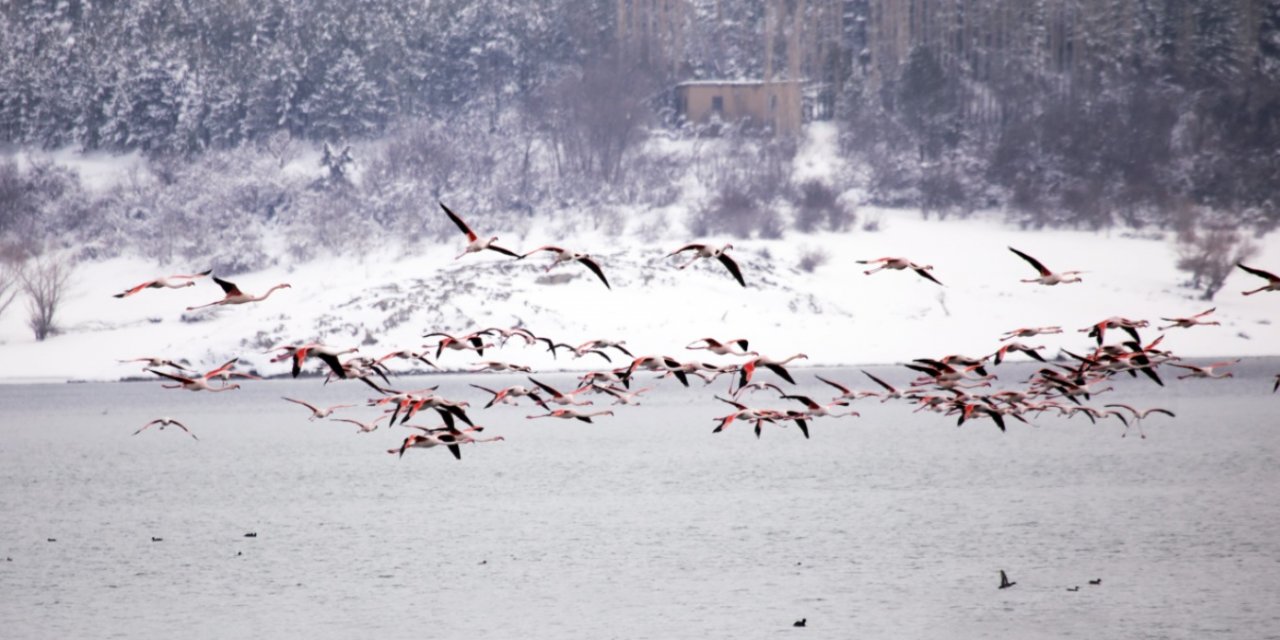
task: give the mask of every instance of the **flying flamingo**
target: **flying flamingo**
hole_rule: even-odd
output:
[[[1002,346],[994,355],[993,363],[997,365],[1001,364],[1009,352],[1021,352],[1029,357],[1042,362],[1046,362],[1044,358],[1036,352],[1046,347],[1042,346],[1030,347],[1019,342],[1009,342]]]
[[[703,338],[690,343],[686,348],[689,350],[706,350],[718,355],[732,355],[743,356],[754,355],[759,356],[758,352],[752,351],[747,351],[749,344],[747,339],[733,339],[721,341],[711,338]]]
[[[346,418],[331,418],[327,421],[334,422],[344,422],[356,425],[359,429],[358,433],[365,433],[374,431],[377,427],[377,423],[390,416],[384,414],[367,423],[352,419]]]
[[[881,402],[883,403],[891,399],[898,399],[902,397],[902,392],[888,383],[864,370],[861,371],[874,382],[886,390],[886,392],[881,397]]]
[[[504,346],[513,336],[518,336],[524,340],[526,346],[534,344],[535,336],[528,330],[518,327],[507,328],[491,327],[478,332],[478,334],[498,334],[501,338],[500,346]]]
[[[1031,256],[1012,247],[1007,247],[1011,251],[1031,264],[1039,273],[1039,277],[1031,279],[1022,279],[1021,282],[1028,283],[1037,283],[1048,286],[1073,283],[1082,281],[1078,274],[1084,271],[1067,271],[1055,273],[1046,268],[1041,262]]]
[[[138,362],[145,362],[144,370],[151,368],[166,366],[182,371],[193,372],[191,369],[177,364],[174,360],[157,357],[142,357],[117,361],[121,363]]]
[[[482,335],[488,335],[483,332],[475,332],[458,337],[442,332],[433,332],[424,334],[423,338],[441,337],[436,346],[436,358],[439,359],[445,349],[456,350],[469,350],[476,351],[478,355],[483,356],[485,348],[490,348],[494,346],[483,341]]]
[[[795,381],[784,367],[793,360],[809,358],[805,354],[799,353],[780,361],[770,359],[764,356],[760,356],[741,366],[739,386],[745,385],[749,383],[756,367],[764,367],[788,382],[794,385]]]
[[[172,288],[174,289],[187,287],[196,285],[195,279],[210,275],[213,270],[207,270],[202,273],[182,275],[171,275],[144,282],[122,292],[117,294],[113,294],[113,297],[120,298],[128,297],[148,288]]]
[[[1280,277],[1272,273],[1262,270],[1246,266],[1237,262],[1237,267],[1253,275],[1266,279],[1269,282],[1263,286],[1253,290],[1242,292],[1246,296],[1265,291],[1280,291]]]
[[[483,361],[477,364],[480,366],[472,371],[477,373],[490,371],[499,372],[509,371],[530,373],[533,371],[531,367],[523,365],[516,364],[497,361]]]
[[[762,423],[766,421],[774,423],[789,421],[794,421],[806,439],[810,438],[807,422],[808,415],[802,412],[794,411],[781,411],[770,409],[761,409],[751,408],[743,404],[717,396],[714,397],[719,400],[735,407],[737,411],[717,419],[719,423],[712,433],[717,433],[723,430],[733,422],[738,419],[754,421],[754,431],[757,438],[761,437]]]
[[[340,360],[339,356],[358,351],[358,347],[343,349],[318,343],[308,343],[300,346],[287,346],[275,348],[284,352],[280,355],[275,357],[270,361],[276,362],[286,359],[292,359],[291,375],[295,378],[299,376],[306,358],[313,356],[319,359],[329,367],[334,375],[344,379],[348,377],[346,369]]]
[[[464,251],[454,259],[459,259],[470,253],[477,253],[487,249],[515,258],[521,258],[519,254],[494,244],[498,237],[494,236],[486,240],[481,240],[473,230],[456,214],[441,202],[440,205],[446,214],[467,237],[469,242]]]
[[[876,392],[870,391],[854,391],[844,385],[828,379],[815,375],[818,380],[838,390],[841,394],[833,399],[836,400],[845,400],[852,401],[867,397],[874,397],[880,395]]]
[[[1001,341],[1009,340],[1015,338],[1027,338],[1041,335],[1060,334],[1064,332],[1060,326],[1049,326],[1047,327],[1027,327],[1015,329],[1002,334]]]
[[[535,390],[532,390],[520,385],[511,386],[500,390],[496,390],[476,384],[469,385],[493,395],[493,397],[483,408],[487,408],[491,407],[495,404],[502,404],[519,397],[529,397],[537,404],[545,409],[549,410],[547,406]]]
[[[1145,439],[1146,437],[1141,427],[1141,422],[1153,413],[1158,413],[1166,415],[1170,417],[1177,417],[1173,412],[1163,408],[1156,407],[1150,408],[1140,411],[1129,405],[1118,403],[1104,405],[1110,408],[1121,408],[1127,410],[1132,413],[1134,422],[1138,427],[1140,436]]]
[[[1237,359],[1232,361],[1218,362],[1203,366],[1199,366],[1170,363],[1169,366],[1185,369],[1191,372],[1184,375],[1178,376],[1178,380],[1189,378],[1200,378],[1217,379],[1233,377],[1232,372],[1215,372],[1216,369],[1238,363],[1241,360]]]
[[[428,358],[429,352],[425,351],[403,350],[399,350],[387,354],[376,360],[376,364],[381,364],[390,359],[399,359],[416,360],[436,369],[440,368]]]
[[[243,293],[235,284],[215,276],[211,278],[225,291],[225,297],[220,300],[203,305],[187,307],[187,312],[212,306],[229,305],[235,305],[266,300],[275,290],[292,287],[287,283],[278,284],[274,286],[261,296],[255,296]]]
[[[459,430],[449,427],[428,428],[415,425],[406,426],[422,430],[423,434],[413,434],[406,438],[398,450],[400,458],[408,448],[431,448],[437,446],[445,446],[456,459],[461,460],[460,444],[497,441],[505,440],[500,435],[492,438],[478,439],[471,436],[470,432],[482,431],[484,427],[474,427],[463,430]],[[387,453],[396,453],[398,449],[390,449]]]
[[[732,397],[735,400],[747,392],[753,392],[766,389],[774,391],[780,396],[786,393],[782,388],[770,382],[755,381],[739,387],[733,392]]]
[[[615,349],[629,357],[634,357],[634,354],[625,348],[625,341],[616,341],[605,339],[593,339],[573,348],[574,352],[581,355],[581,354],[596,350],[603,352],[604,349],[609,348]]]
[[[941,285],[943,284],[928,272],[934,268],[930,265],[921,265],[914,263],[907,259],[902,257],[884,257],[871,260],[861,260],[855,261],[859,264],[868,264],[881,263],[878,267],[864,271],[864,275],[870,275],[884,269],[904,270],[909,268],[922,277],[937,284]]]
[[[189,435],[198,441],[198,437],[193,433],[184,425],[180,422],[169,417],[162,417],[146,423],[131,435],[136,435],[154,425],[159,425],[159,429],[163,431],[166,426],[171,425],[177,426]]]
[[[518,257],[522,259],[540,251],[547,251],[555,254],[553,262],[546,267],[546,271],[563,262],[576,261],[580,262],[596,275],[604,284],[607,289],[611,288],[598,262],[588,254],[570,251],[556,246],[547,245],[533,250]]]
[[[305,407],[310,410],[312,414],[309,420],[313,421],[317,419],[323,419],[327,417],[337,410],[343,408],[355,407],[355,405],[346,404],[336,405],[322,409],[303,401],[287,397],[282,397],[282,399]]]
[[[192,391],[207,391],[216,392],[227,391],[240,388],[240,384],[233,384],[219,387],[215,387],[209,384],[209,380],[212,376],[208,374],[200,377],[193,378],[170,374],[152,369],[146,369],[150,372],[159,376],[175,381],[178,384],[168,385],[162,385],[163,388],[172,389],[176,389],[180,388]]]
[[[652,390],[652,387],[646,387],[633,391],[629,392],[625,389],[612,386],[595,386],[594,388],[615,398],[614,406],[620,404],[627,405],[638,404],[637,398],[644,393]]]
[[[860,413],[856,411],[850,411],[843,413],[833,413],[830,408],[835,406],[846,407],[850,404],[846,401],[838,400],[824,405],[817,402],[807,396],[801,395],[782,395],[781,397],[785,399],[795,400],[804,404],[807,408],[806,415],[811,418],[824,416],[831,417],[842,417],[851,416],[860,417]]]
[[[1201,319],[1215,312],[1217,307],[1186,317],[1181,317],[1169,318],[1163,317],[1160,319],[1172,323],[1158,328],[1158,330],[1164,330],[1175,327],[1182,328],[1189,328],[1193,326],[1204,325],[1220,325],[1219,321],[1206,321]]]
[[[693,259],[677,268],[685,269],[699,259],[712,258],[719,260],[741,286],[747,287],[739,267],[735,261],[727,255],[726,251],[732,248],[732,244],[726,244],[722,247],[717,248],[701,243],[690,243],[672,252],[664,257],[671,257],[686,251],[691,250],[695,252]]]
[[[984,404],[972,403],[961,403],[960,412],[961,413],[956,426],[962,425],[967,420],[975,417],[975,414],[981,414],[990,418],[998,427],[1003,432],[1007,430],[1003,418],[1003,414],[997,409]]]
[[[1136,321],[1121,317],[1110,317],[1078,331],[1096,339],[1098,345],[1102,344],[1106,330],[1119,328],[1125,330],[1135,341],[1142,342],[1137,329],[1149,326],[1149,322],[1145,320]]]
[[[530,415],[525,417],[529,419],[551,417],[565,419],[576,419],[588,423],[592,423],[591,417],[607,415],[612,416],[613,412],[609,410],[590,412],[580,412],[576,410],[567,408],[562,408],[553,410],[546,414]]]
[[[549,396],[546,402],[562,405],[574,405],[581,406],[593,404],[591,400],[584,401],[575,399],[574,396],[589,389],[590,385],[585,385],[567,393],[563,393],[548,385],[529,377],[528,379],[548,394]]]

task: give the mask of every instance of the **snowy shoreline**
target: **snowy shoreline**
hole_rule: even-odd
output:
[[[1280,355],[1280,295],[1240,296],[1257,278],[1236,270],[1214,302],[1200,301],[1197,292],[1181,287],[1173,242],[1115,232],[1023,231],[990,219],[925,221],[915,212],[863,208],[859,214],[880,220],[880,232],[793,234],[783,240],[706,239],[732,242],[750,287],[742,290],[718,264],[701,263],[682,271],[665,254],[689,239],[673,237],[606,252],[616,239],[590,232],[563,239],[536,231],[510,242],[525,248],[551,242],[584,248],[598,257],[614,288],[610,291],[578,264],[559,265],[545,278],[548,259],[516,261],[477,255],[454,261],[456,242],[418,248],[415,257],[360,260],[348,257],[279,266],[230,278],[247,291],[260,292],[282,281],[293,285],[265,302],[190,314],[182,309],[222,297],[212,281],[179,290],[148,290],[121,300],[110,295],[173,268],[132,257],[81,266],[58,321],[65,331],[39,344],[32,339],[19,304],[0,320],[0,381],[115,380],[140,373],[137,363],[121,364],[115,361],[146,356],[185,358],[196,368],[210,368],[239,355],[246,366],[273,372],[264,349],[314,339],[374,356],[423,344],[422,334],[433,331],[466,332],[485,327],[523,325],[539,335],[574,344],[597,338],[622,339],[635,354],[664,353],[684,359],[705,359],[706,352],[684,351],[685,344],[703,337],[751,339],[751,348],[776,359],[807,352],[805,365],[848,366],[852,363],[889,363],[959,352],[978,357],[998,350],[1002,333],[1019,327],[1061,325],[1065,333],[1028,340],[1053,355],[1061,348],[1084,351],[1093,343],[1078,331],[1111,315],[1152,321],[1143,338],[1155,339],[1161,317],[1188,316],[1214,306],[1221,325],[1167,330],[1162,346],[1184,357]],[[1019,282],[1035,273],[1006,246],[1032,253],[1053,269],[1086,270],[1083,283],[1047,287]],[[898,254],[932,266],[943,287],[908,272],[884,271],[866,277],[855,260]],[[567,365],[517,340],[483,358],[509,361],[543,370]],[[1280,233],[1259,238],[1258,266],[1280,265]],[[830,257],[810,274],[797,267],[803,254],[817,250]],[[464,371],[482,358],[446,353],[440,364]],[[568,365],[577,370],[619,366],[594,357]]]

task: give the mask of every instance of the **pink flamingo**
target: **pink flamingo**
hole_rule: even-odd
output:
[[[868,264],[881,263],[878,267],[864,271],[864,275],[870,275],[884,269],[891,269],[898,270],[911,269],[921,277],[940,285],[943,284],[928,272],[934,268],[930,265],[921,265],[914,263],[907,259],[902,257],[883,257],[872,260],[861,260],[855,261],[859,264]]]
[[[563,262],[576,261],[584,265],[600,279],[607,289],[611,288],[598,262],[590,254],[570,251],[556,246],[548,245],[532,250],[518,257],[522,259],[540,251],[547,251],[556,254],[553,262],[547,266],[546,271]]]
[[[189,430],[185,425],[178,421],[169,417],[162,417],[146,423],[131,435],[137,435],[148,428],[154,425],[159,425],[159,430],[164,430],[165,427],[170,425],[177,426],[189,435],[194,439],[198,440],[194,433]]]
[[[196,274],[174,275],[159,278],[142,283],[117,294],[113,294],[113,297],[120,298],[131,296],[147,288],[170,288],[174,289],[195,286],[195,279],[210,275],[213,270],[208,270]]]
[[[468,238],[469,243],[463,252],[454,259],[459,259],[470,253],[476,253],[486,250],[494,251],[515,258],[521,258],[519,254],[494,244],[498,237],[494,236],[486,240],[481,240],[473,230],[456,214],[441,202],[440,205],[446,214]]]
[[[1079,282],[1083,280],[1078,276],[1084,271],[1067,271],[1055,273],[1046,268],[1042,263],[1033,257],[1012,247],[1008,247],[1012,252],[1025,260],[1039,272],[1039,277],[1031,279],[1024,279],[1020,282],[1029,283],[1037,283],[1049,286]]]
[[[726,244],[718,248],[702,243],[690,243],[672,252],[664,257],[671,257],[686,251],[694,251],[694,258],[677,268],[684,269],[700,259],[707,258],[714,258],[722,264],[742,287],[747,287],[738,264],[725,252],[732,248],[732,244]]]
[[[223,299],[203,305],[187,307],[187,311],[196,310],[212,306],[231,305],[236,305],[266,300],[273,292],[279,289],[290,288],[290,284],[286,283],[278,284],[269,289],[266,293],[260,296],[255,296],[243,293],[235,284],[216,277],[211,278],[223,289],[225,295]]]
[[[1237,262],[1237,267],[1253,275],[1266,279],[1268,283],[1257,289],[1241,292],[1246,296],[1265,291],[1280,291],[1280,277],[1267,271],[1246,266]]]

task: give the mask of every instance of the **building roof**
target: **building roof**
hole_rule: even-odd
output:
[[[794,84],[803,83],[805,80],[775,80],[771,81],[757,80],[687,80],[674,85],[677,87],[692,86],[760,86],[772,84]]]

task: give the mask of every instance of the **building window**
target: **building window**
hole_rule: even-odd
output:
[[[717,113],[723,113],[723,96],[712,96],[712,110]]]

